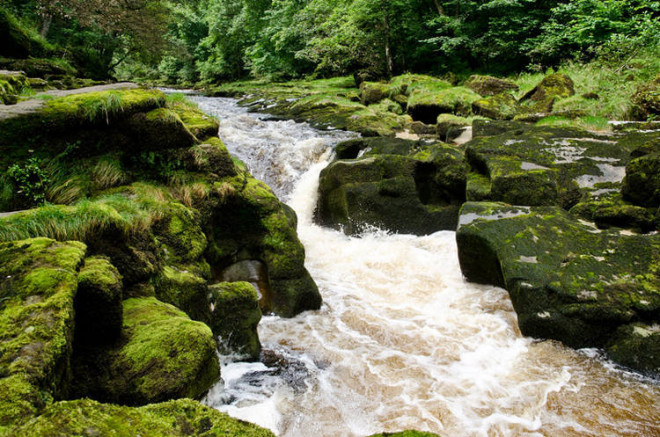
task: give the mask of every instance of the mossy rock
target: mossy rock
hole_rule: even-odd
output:
[[[429,146],[422,143],[396,139],[376,139],[372,140],[355,140],[337,145],[338,155],[349,158],[331,163],[320,175],[319,204],[315,217],[321,224],[342,229],[348,234],[359,234],[367,225],[381,227],[395,232],[425,234],[442,229],[453,229],[456,224],[456,210],[464,198],[465,182],[467,171],[462,154],[454,148],[438,144]],[[370,150],[359,159],[354,159],[361,150]]]
[[[641,320],[657,322],[660,308],[660,281],[658,277],[660,254],[660,238],[656,235],[625,235],[615,231],[601,231],[556,207],[519,207],[496,203],[470,202],[462,207],[457,239],[461,269],[468,280],[505,287],[510,294],[522,333],[531,337],[557,339],[573,347],[603,347],[611,341],[617,328]]]
[[[212,212],[209,247],[206,256],[214,271],[221,271],[239,262],[249,260],[260,260],[266,265],[272,293],[272,304],[264,305],[274,309],[276,314],[291,317],[302,311],[317,309],[321,306],[321,297],[316,286],[304,266],[304,249],[296,234],[295,223],[291,215],[268,186],[242,171],[237,177],[217,184],[218,190],[226,192]],[[297,280],[299,287],[294,289],[288,286]]]
[[[379,82],[363,82],[359,85],[360,91],[360,101],[363,105],[367,106],[373,104],[378,103],[382,100],[389,97],[390,90],[388,84]]]
[[[496,122],[490,123],[474,121],[473,129],[478,135],[467,144],[466,153],[468,161],[473,169],[490,179],[490,198],[507,203],[529,206],[556,205],[569,209],[581,200],[583,196],[597,195],[604,184],[613,189],[620,187],[634,142],[630,142],[627,136],[602,135],[580,129],[526,125],[514,122]],[[486,128],[492,136],[482,136]]]
[[[126,126],[129,132],[129,136],[133,138],[140,138],[139,147],[143,150],[159,150],[190,147],[197,143],[197,140],[181,119],[176,112],[166,108],[158,108],[146,113],[138,112],[126,121]]]
[[[657,324],[652,325],[637,323],[636,324],[626,325],[621,327],[617,330],[607,346],[607,353],[613,360],[623,365],[643,372],[657,378],[660,374],[660,331]]]
[[[660,115],[660,74],[658,74],[655,79],[639,87],[639,88],[632,97],[631,102],[632,102],[631,115],[635,120],[646,120],[656,116]]]
[[[28,80],[23,72],[8,71],[0,70],[0,104],[8,105],[17,103],[19,94],[26,88],[29,86]]]
[[[206,114],[197,108],[185,103],[169,103],[168,108],[177,114],[187,129],[200,141],[204,141],[217,136],[219,128],[219,123],[215,118]]]
[[[517,84],[511,80],[498,78],[492,76],[482,75],[471,75],[464,85],[465,87],[469,88],[480,95],[485,97],[492,96],[502,93],[506,93],[514,91],[518,91],[519,88]]]
[[[464,117],[457,116],[452,114],[440,114],[436,120],[436,133],[439,139],[443,141],[448,142],[460,136],[465,128],[471,125],[471,121]]]
[[[498,120],[512,120],[521,110],[520,106],[514,97],[510,94],[504,93],[478,100],[472,103],[472,111],[474,114]]]
[[[631,160],[626,167],[626,175],[623,181],[622,192],[625,198],[638,205],[649,207],[656,207],[660,206],[660,153],[656,152]]]
[[[612,188],[601,188],[604,193],[583,199],[576,205],[570,209],[571,213],[584,218],[595,223],[600,228],[607,228],[614,227],[635,229],[638,232],[650,232],[656,228],[655,218],[653,208],[649,208],[633,205],[624,200],[618,192],[618,188],[615,186]]]
[[[271,432],[255,425],[232,418],[223,413],[194,401],[186,399],[172,401],[135,408],[101,403],[87,399],[58,402],[51,406],[40,416],[13,430],[11,434],[29,437],[45,437],[83,435],[128,437],[137,435],[148,436],[168,436],[175,437],[187,435],[263,437],[275,437]]]
[[[74,300],[78,286],[77,273],[86,252],[85,244],[77,242],[58,242],[44,237],[26,240],[0,243],[0,391],[1,397],[0,430],[28,418],[47,404],[52,397],[66,396],[71,378],[70,361],[74,329]]]
[[[394,136],[397,132],[402,131],[411,120],[406,116],[401,116],[396,113],[401,111],[394,112],[390,109],[399,108],[398,104],[388,104],[386,100],[377,105],[371,105],[366,109],[358,111],[349,117],[346,127],[349,130],[358,132],[365,136]]]
[[[256,289],[249,282],[222,282],[209,287],[211,306],[211,315],[210,326],[214,334],[220,337],[220,352],[225,354],[238,353],[252,360],[258,359],[261,347],[257,331],[257,326],[262,316]]]
[[[194,320],[201,321],[207,323],[210,315],[209,308],[208,289],[207,282],[210,275],[210,268],[205,261],[201,261],[198,265],[166,265],[158,276],[152,281],[155,287],[156,296],[160,300],[175,306],[183,311]]]
[[[575,93],[573,80],[568,76],[561,73],[555,73],[547,76],[531,90],[524,95],[521,100],[524,101],[529,100],[535,102],[544,102],[552,98],[566,98],[574,95]]]
[[[194,146],[186,151],[182,159],[186,169],[190,171],[204,173],[218,179],[225,177],[229,177],[236,176],[235,164],[224,143],[217,137],[212,137],[206,139],[202,144]]]
[[[169,264],[185,264],[199,261],[207,246],[207,239],[201,227],[201,219],[198,212],[194,208],[189,208],[178,202],[169,202],[166,207],[161,206],[163,216],[154,227],[154,231],[159,244],[163,249],[164,253],[163,260]]]
[[[209,327],[202,323],[190,320],[183,312],[154,298],[132,298],[124,301],[122,343],[109,348],[83,351],[76,358],[75,374],[76,382],[76,394],[90,397],[98,400],[130,405],[139,405],[179,398],[199,398],[219,379],[219,367],[214,336]]]
[[[39,56],[45,54],[51,50],[44,42],[33,34],[10,13],[4,8],[0,8],[0,56],[11,58],[26,58],[29,56]]]
[[[33,77],[46,79],[61,78],[67,78],[67,82],[73,83],[73,78],[77,73],[76,69],[70,65],[67,61],[61,58],[39,58],[17,59],[0,57],[0,69],[4,69],[25,72],[28,77]],[[65,83],[61,82],[62,87],[67,87]],[[54,80],[52,83],[56,83]]]
[[[272,111],[275,115],[279,115],[299,121],[307,121],[313,126],[320,128],[334,127],[340,129],[347,129],[350,117],[357,112],[365,109],[364,105],[352,101],[348,98],[330,94],[316,94],[310,96],[304,97],[295,102],[289,107],[284,106],[281,110]]]
[[[78,290],[75,300],[75,312],[76,316],[75,335],[76,342],[105,344],[115,342],[121,334],[123,323],[122,292],[123,287],[122,278],[118,271],[110,262],[108,258],[100,256],[86,258],[84,265],[81,269],[78,278]]]
[[[466,87],[424,87],[420,86],[414,88],[410,95],[407,107],[407,111],[415,121],[419,121],[429,124],[434,124],[440,114],[447,113],[465,116],[471,113],[471,104],[482,97]]]

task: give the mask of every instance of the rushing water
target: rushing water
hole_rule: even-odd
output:
[[[245,160],[254,175],[266,181],[299,215],[299,235],[306,249],[308,269],[317,282],[324,299],[323,309],[290,319],[268,316],[260,322],[259,333],[263,345],[273,359],[287,364],[273,368],[261,363],[237,363],[223,356],[223,383],[215,387],[207,396],[206,403],[239,418],[268,427],[281,436],[362,436],[385,431],[391,432],[412,428],[452,436],[604,436],[609,435],[660,436],[660,388],[656,382],[617,369],[593,350],[574,351],[552,341],[537,342],[521,336],[508,294],[502,289],[466,283],[459,270],[453,231],[424,236],[394,235],[375,229],[357,238],[315,225],[312,221],[320,170],[327,164],[333,145],[350,134],[335,131],[323,132],[289,121],[268,121],[241,108],[231,99],[194,97],[202,109],[220,118],[220,135],[232,153]]]

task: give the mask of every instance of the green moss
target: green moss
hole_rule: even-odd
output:
[[[491,96],[506,92],[518,91],[519,88],[517,84],[511,80],[498,78],[492,76],[476,75],[471,75],[464,85],[484,97]]]
[[[200,141],[204,141],[217,135],[219,127],[218,121],[214,118],[204,113],[200,110],[188,104],[181,102],[176,102],[174,103],[168,102],[168,107],[178,115],[188,130]]]
[[[79,243],[60,243],[47,239],[34,239],[0,244],[0,349],[0,389],[3,406],[0,421],[0,427],[9,426],[12,422],[29,419],[21,415],[13,415],[12,412],[33,413],[42,407],[51,396],[60,396],[67,392],[70,375],[69,362],[73,337],[74,299],[77,288],[77,271],[87,248]]]
[[[474,114],[498,120],[509,120],[514,118],[520,111],[520,106],[514,97],[510,94],[503,93],[493,96],[472,102],[472,111]]]
[[[448,113],[466,116],[471,113],[471,104],[482,97],[468,88],[462,87],[448,87],[437,82],[426,85],[413,85],[408,102],[407,110],[414,120],[421,121],[427,124],[434,124],[439,114]]]
[[[573,347],[601,347],[608,342],[617,326],[627,324],[636,319],[643,319],[660,307],[659,283],[656,274],[660,251],[660,240],[654,235],[623,235],[617,232],[599,232],[589,225],[577,220],[559,208],[532,208],[512,207],[504,204],[466,203],[461,211],[461,223],[457,235],[460,263],[464,274],[471,280],[505,286],[509,291],[523,333],[529,336],[558,339]]]
[[[209,311],[207,285],[207,279],[210,275],[210,268],[204,261],[200,261],[197,265],[182,265],[176,266],[168,265],[164,267],[162,271],[154,281],[156,296],[162,301],[173,305],[182,310],[192,318],[196,320],[207,322],[209,317]]]
[[[262,316],[257,292],[251,284],[246,282],[224,282],[210,286],[209,291],[211,298],[212,310],[210,324],[214,334],[220,337],[220,345],[221,353],[239,353],[249,359],[258,359],[261,347],[257,331],[257,326]]]
[[[139,408],[124,407],[110,404],[103,404],[87,399],[73,401],[59,402],[52,405],[41,416],[12,431],[16,435],[32,437],[83,435],[97,435],[125,437],[138,435],[149,436],[174,436],[191,435],[263,437],[274,437],[271,432],[254,425],[232,418],[225,414],[191,400],[180,400],[150,405]]]
[[[660,331],[658,331],[658,325],[650,325],[639,323],[620,327],[610,341],[607,347],[607,353],[613,360],[625,366],[642,371],[656,377],[660,374]]]
[[[181,311],[154,298],[133,298],[123,301],[123,341],[118,345],[96,350],[89,350],[77,360],[76,368],[77,392],[102,400],[132,405],[137,405],[184,397],[197,398],[204,394],[219,378],[219,367],[215,349],[215,341],[211,330],[203,323],[192,321]]]

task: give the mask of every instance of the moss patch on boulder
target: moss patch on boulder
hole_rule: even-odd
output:
[[[508,92],[518,91],[519,87],[512,80],[497,78],[492,76],[482,75],[471,75],[464,85],[465,87],[469,88],[480,95],[486,97]]]
[[[60,243],[46,238],[0,243],[0,389],[1,397],[0,430],[27,419],[47,404],[52,398],[66,395],[71,380],[70,359],[74,328],[74,300],[78,286],[77,271],[83,260],[86,250],[85,244],[75,242]]]
[[[139,405],[179,398],[199,398],[219,379],[219,365],[215,350],[215,340],[209,327],[202,323],[190,320],[183,312],[154,298],[133,298],[124,301],[122,341],[119,345],[106,349],[90,350],[79,356],[76,365],[76,392],[99,400],[131,405]]]
[[[258,359],[261,347],[257,331],[257,326],[262,316],[256,289],[249,282],[223,282],[209,286],[209,293],[211,297],[211,315],[210,326],[214,334],[220,337],[220,347],[221,353],[237,352],[249,359],[254,360]]]
[[[631,115],[634,119],[641,120],[646,120],[652,117],[660,115],[660,74],[658,74],[655,79],[644,85],[639,88],[632,97],[632,102]]]
[[[503,204],[474,202],[463,205],[457,236],[461,269],[469,280],[503,286],[508,290],[518,317],[518,323],[523,334],[535,337],[557,339],[573,347],[603,347],[612,340],[617,327],[636,322],[657,323],[660,306],[660,281],[658,276],[660,256],[660,238],[656,235],[627,235],[616,232],[599,231],[587,222],[581,222],[557,207],[516,207]]]
[[[13,431],[14,435],[36,437],[82,435],[113,435],[125,437],[138,435],[149,436],[174,436],[191,435],[218,436],[275,437],[270,431],[249,423],[234,419],[223,413],[194,401],[185,399],[172,401],[135,408],[100,403],[87,399],[55,403],[40,416]]]
[[[339,144],[337,148],[339,160],[332,163],[320,173],[319,206],[315,217],[321,224],[342,229],[348,234],[359,234],[367,224],[402,233],[426,234],[442,229],[453,229],[456,224],[456,211],[463,200],[467,170],[462,153],[454,148],[440,144],[428,145],[418,142],[395,139],[359,139]],[[355,159],[361,150],[366,151],[361,158]]]
[[[504,93],[478,100],[472,103],[472,111],[474,114],[498,120],[509,120],[514,118],[521,110],[520,106],[514,97],[510,94],[506,94]]]

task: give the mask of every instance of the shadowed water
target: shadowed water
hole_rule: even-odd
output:
[[[575,351],[552,341],[538,342],[520,335],[508,294],[502,289],[465,283],[458,267],[454,232],[441,232],[423,237],[392,235],[374,228],[357,239],[312,224],[319,174],[329,158],[332,145],[350,135],[342,132],[320,132],[306,125],[285,121],[264,121],[227,99],[194,97],[204,111],[220,117],[220,135],[232,153],[244,160],[255,175],[269,183],[299,214],[299,235],[306,249],[308,269],[318,284],[325,301],[321,310],[289,319],[268,316],[263,319],[258,330],[267,355],[265,363],[235,363],[232,357],[223,357],[223,383],[209,393],[205,403],[240,418],[268,427],[281,436],[363,436],[378,432],[415,428],[450,436],[649,436],[660,435],[660,388],[656,382],[617,369],[594,350]]]

